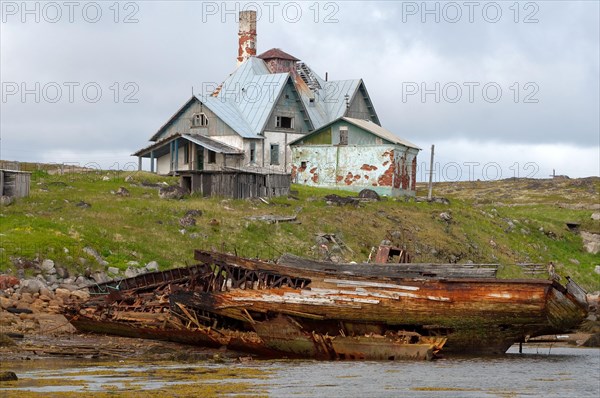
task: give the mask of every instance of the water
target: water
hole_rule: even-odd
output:
[[[120,392],[124,395],[132,388],[149,391],[162,388],[171,391],[176,385],[200,392],[212,385],[220,388],[228,383],[238,383],[238,389],[231,389],[213,396],[233,396],[306,397],[487,397],[552,397],[569,398],[600,397],[600,349],[538,346],[529,346],[523,348],[523,354],[518,354],[518,347],[511,348],[508,354],[498,357],[467,357],[443,359],[431,362],[400,361],[390,362],[286,361],[255,361],[244,363],[217,363],[210,361],[192,363],[134,364],[128,362],[107,364],[73,363],[66,364],[47,363],[44,369],[41,361],[30,362],[23,370],[15,369],[20,378],[31,378],[37,381],[36,386],[0,386],[0,395],[25,391],[46,392],[69,391],[103,391]],[[179,377],[192,374],[200,375],[201,379]],[[65,384],[57,385],[56,379],[65,379]],[[55,381],[44,386],[44,378]]]

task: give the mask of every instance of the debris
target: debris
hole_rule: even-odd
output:
[[[183,198],[187,193],[187,191],[183,188],[177,185],[171,185],[173,186],[161,187],[159,190],[158,194],[160,199],[176,199],[178,200]]]
[[[289,216],[267,215],[262,215],[260,216],[255,216],[247,217],[248,220],[255,221],[262,221],[271,224],[282,222],[292,222],[297,220],[297,215]]]
[[[357,207],[359,203],[359,199],[352,197],[342,197],[336,194],[325,195],[326,204],[331,205],[335,204],[339,206],[347,205],[351,205]]]
[[[130,196],[130,194],[129,190],[124,187],[121,186],[115,193],[118,196],[126,197]]]
[[[90,208],[91,206],[91,204],[86,202],[82,200],[79,201],[79,202],[75,204],[76,207],[85,208]]]

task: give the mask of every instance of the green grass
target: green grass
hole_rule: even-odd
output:
[[[124,270],[132,260],[144,264],[155,259],[163,269],[193,263],[193,248],[222,250],[249,257],[258,257],[269,260],[287,252],[307,257],[315,257],[315,233],[334,233],[352,250],[342,252],[346,261],[365,261],[372,249],[385,239],[388,231],[400,231],[414,262],[451,262],[500,263],[502,277],[523,277],[515,263],[553,263],[560,274],[572,276],[588,290],[600,290],[599,276],[592,271],[600,262],[600,256],[583,252],[581,238],[566,228],[565,221],[579,221],[582,229],[600,233],[599,223],[590,219],[592,205],[599,202],[599,179],[568,180],[558,183],[552,180],[507,180],[492,182],[471,182],[435,185],[434,195],[450,198],[450,205],[391,198],[354,207],[328,206],[322,198],[331,193],[349,197],[353,192],[295,186],[296,198],[273,198],[268,205],[258,200],[237,200],[191,196],[179,201],[158,199],[157,188],[142,186],[140,182],[177,184],[177,179],[140,172],[133,173],[133,181],[125,182],[126,172],[93,171],[58,175],[39,170],[32,173],[31,197],[17,200],[15,204],[0,209],[0,271],[16,272],[11,258],[40,259],[49,258],[72,269],[102,268],[82,250],[88,246],[94,248],[112,265]],[[298,223],[271,224],[248,220],[249,216],[266,214],[285,215],[298,214]],[[201,210],[203,214],[197,218],[197,225],[183,229],[178,220],[190,209]],[[120,197],[110,193],[122,186],[130,191],[130,197]],[[448,223],[439,218],[441,212],[449,212],[453,219]],[[81,201],[91,204],[89,208],[75,206]],[[87,265],[81,265],[79,258],[87,259]]]

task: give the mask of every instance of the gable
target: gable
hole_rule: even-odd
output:
[[[267,120],[265,122],[264,131],[278,131],[297,134],[307,134],[313,129],[308,115],[304,107],[299,94],[294,85],[291,78],[288,78],[284,87],[279,96],[276,100]],[[277,117],[288,117],[293,119],[293,129],[277,127]]]
[[[223,136],[236,134],[236,132],[206,105],[196,98],[192,98],[152,137],[151,141],[156,141],[175,134],[196,134],[208,136]],[[204,126],[193,126],[192,120],[195,114],[204,114],[208,121],[208,125]]]
[[[380,126],[380,123],[376,113],[366,89],[365,83],[361,81],[357,91],[356,92],[344,114],[344,116],[357,119],[370,120]]]

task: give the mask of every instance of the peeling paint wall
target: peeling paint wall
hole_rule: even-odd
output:
[[[413,173],[416,178],[416,158],[418,151],[401,145],[385,144],[381,145],[349,145],[345,146],[323,145],[300,145],[292,147],[292,178],[294,182],[311,186],[334,187],[350,190],[359,191],[365,188],[373,189],[381,194],[393,196],[408,195],[415,195],[415,188]]]

